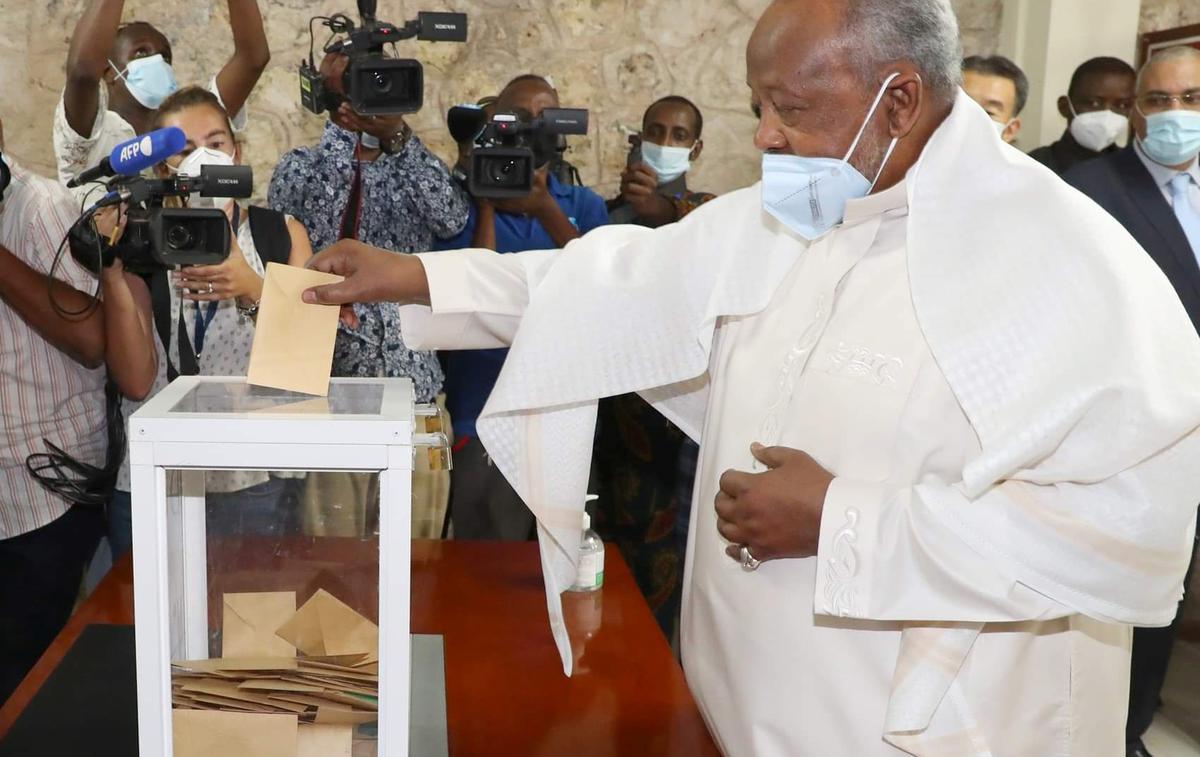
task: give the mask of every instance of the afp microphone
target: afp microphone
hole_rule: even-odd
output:
[[[114,147],[109,157],[96,166],[86,170],[68,183],[67,188],[74,188],[112,175],[136,176],[146,169],[184,150],[187,142],[185,133],[179,127],[168,127],[150,132],[139,137],[120,143]]]

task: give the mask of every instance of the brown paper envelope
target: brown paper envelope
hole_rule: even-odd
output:
[[[204,705],[208,708],[229,711],[234,711],[258,713],[277,713],[278,711],[266,706],[245,701],[232,699],[215,695],[196,693],[192,695],[193,701]]]
[[[192,710],[177,710],[173,713],[174,757],[296,757],[298,746],[298,721],[296,715],[254,714]]]
[[[319,696],[328,700],[333,703],[347,705],[358,710],[377,712],[378,708],[378,703],[365,700],[359,696],[353,694],[334,691],[327,691]]]
[[[205,679],[186,682],[182,688],[182,693],[187,694],[201,693],[205,694],[237,698],[239,691],[237,683],[232,681],[225,681],[213,679]]]
[[[327,707],[319,707],[315,717],[315,722],[319,724],[337,724],[356,725],[378,721],[378,714],[374,712],[355,712]]]
[[[311,685],[293,681],[288,681],[281,679],[256,679],[245,680],[238,685],[238,689],[271,692],[322,692],[323,687],[316,685]]]
[[[373,655],[357,654],[352,654],[348,655],[343,655],[307,656],[303,658],[306,662],[315,663],[319,663],[349,670],[352,670],[354,666],[363,662],[370,662]]]
[[[236,678],[245,677],[233,675],[237,671],[284,671],[295,670],[297,666],[295,657],[257,657],[253,658],[220,658],[204,660],[184,661],[176,661],[172,663],[173,667],[179,670],[207,673],[215,677]]]
[[[321,695],[314,695],[295,693],[281,693],[269,695],[272,700],[280,700],[314,707],[325,706],[332,706],[343,709],[350,710],[351,706],[338,703],[332,703]]]
[[[363,671],[359,669],[350,669],[342,667],[310,662],[307,658],[298,658],[299,670],[321,676],[355,681],[378,681],[378,675]]]
[[[304,654],[313,656],[367,654],[377,653],[378,643],[378,627],[344,603],[323,589],[317,591],[296,613],[289,621],[276,630],[276,634],[291,643]]]
[[[304,712],[304,706],[293,703],[278,702],[270,698],[264,693],[241,689],[236,683],[219,681],[192,682],[183,688],[184,695],[194,696],[198,694],[209,695],[240,702],[244,702],[292,712]]]
[[[222,656],[230,658],[282,657],[295,656],[295,647],[274,634],[276,629],[296,613],[296,596],[294,592],[228,593],[223,598]]]
[[[365,696],[378,697],[378,685],[371,686],[367,685],[350,683],[330,679],[314,678],[305,679],[326,687],[326,692],[332,691],[361,694]]]
[[[247,378],[249,384],[327,397],[339,311],[337,306],[305,304],[301,299],[302,293],[310,287],[340,282],[342,277],[276,263],[268,263],[266,271]]]
[[[298,733],[298,748],[297,757],[351,757],[353,742],[353,727],[349,725],[314,725],[304,724],[299,726]]]

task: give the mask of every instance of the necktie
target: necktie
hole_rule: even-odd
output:
[[[1170,184],[1172,195],[1174,212],[1183,229],[1190,244],[1193,253],[1200,263],[1200,212],[1191,201],[1190,192],[1194,180],[1189,173],[1181,173],[1174,177]]]

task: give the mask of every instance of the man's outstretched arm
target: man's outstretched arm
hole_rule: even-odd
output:
[[[423,266],[415,256],[398,254],[375,248],[355,240],[342,240],[312,257],[308,264],[309,269],[344,276],[345,282],[312,288],[304,293],[304,301],[311,304],[332,304],[343,305],[356,303],[393,302],[404,305],[413,304],[430,305],[429,283]]]
[[[395,302],[405,306],[401,312],[405,342],[413,349],[478,349],[509,346],[529,302],[531,289],[539,283],[560,252],[555,250],[500,254],[487,250],[458,250],[416,255],[403,255],[377,249],[353,240],[342,240],[314,257],[308,267],[346,277],[344,282],[308,290],[303,297],[307,303],[346,305],[357,302]],[[343,318],[352,328],[356,325],[350,308],[343,308]]]

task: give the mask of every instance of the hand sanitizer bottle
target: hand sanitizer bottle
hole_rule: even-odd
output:
[[[592,592],[597,591],[603,586],[604,574],[604,544],[595,531],[591,529],[590,516],[585,510],[582,517],[583,533],[580,549],[580,558],[575,583],[570,590],[580,592]],[[591,502],[597,499],[597,495],[588,495],[586,502]]]

